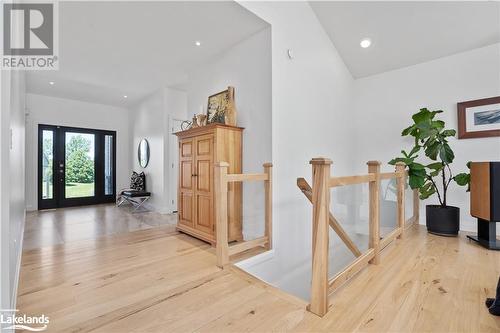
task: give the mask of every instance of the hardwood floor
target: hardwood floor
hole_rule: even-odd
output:
[[[27,214],[24,237],[23,249],[31,249],[70,242],[78,240],[94,239],[106,235],[125,233],[132,231],[148,229],[168,224],[175,224],[177,219],[177,214],[161,214],[154,212],[131,213],[129,207],[123,206],[118,208],[113,204],[103,204],[100,205],[77,207],[30,212]]]
[[[500,332],[500,319],[489,315],[483,303],[485,298],[493,295],[500,270],[500,252],[488,251],[464,239],[463,235],[459,238],[444,238],[427,234],[423,227],[412,228],[405,237],[383,251],[380,266],[371,265],[332,296],[330,312],[322,319],[304,310],[307,303],[254,278],[234,267],[223,271],[217,268],[213,249],[207,244],[175,231],[172,225],[120,234],[105,235],[97,239],[75,241],[24,251],[18,296],[18,307],[23,314],[44,314],[50,317],[49,332],[235,332],[250,331],[259,332],[282,331],[306,332],[310,331],[339,332]]]

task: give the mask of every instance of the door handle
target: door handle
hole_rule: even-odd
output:
[[[192,177],[197,177],[199,175],[195,174],[192,174]]]

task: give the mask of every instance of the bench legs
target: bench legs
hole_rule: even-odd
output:
[[[142,211],[142,212],[149,211],[145,206],[143,206],[145,202],[149,200],[150,196],[140,197],[136,197],[120,196],[117,200],[116,206],[117,204],[118,208],[120,206],[125,202],[129,203],[134,207],[131,211],[132,213]]]

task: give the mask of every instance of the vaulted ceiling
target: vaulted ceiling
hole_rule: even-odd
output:
[[[84,100],[113,105],[126,106],[140,99],[161,87],[182,87],[186,82],[188,70],[210,60],[240,41],[265,28],[269,25],[233,1],[185,2],[154,1],[148,2],[107,2],[84,1],[80,2],[60,2],[59,18],[60,71],[32,72],[28,74],[28,92]],[[311,6],[354,77],[358,78],[420,63],[445,56],[500,42],[500,3],[491,1],[449,2],[376,2],[340,1],[322,2],[310,1]],[[373,44],[364,50],[359,44],[362,38],[370,38]],[[200,40],[200,47],[194,44]]]
[[[383,2],[373,1],[362,2],[358,1],[309,1],[321,23],[349,69],[355,78],[363,77],[432,60],[438,58],[500,42],[500,2],[488,1],[413,1],[387,1]],[[360,41],[364,38],[370,38],[373,44],[367,49],[360,48]]]
[[[161,1],[107,2],[84,1],[80,2],[59,2],[59,34],[60,62],[59,71],[31,72],[28,76],[28,92],[125,106],[162,87],[182,85],[186,79],[186,70],[203,63],[260,30],[266,27],[266,23],[233,1],[191,2],[181,2]],[[200,46],[195,45],[196,40],[200,42]]]

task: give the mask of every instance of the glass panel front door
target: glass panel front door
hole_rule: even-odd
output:
[[[114,140],[113,142],[114,136],[112,135],[105,135],[104,148],[104,189],[105,195],[112,195],[114,192],[114,148],[113,150],[114,144]]]
[[[95,134],[72,132],[65,132],[65,198],[74,198],[91,197],[95,196]]]
[[[54,132],[50,130],[42,130],[42,157],[41,166],[42,180],[41,184],[42,190],[42,200],[48,200],[53,199],[53,188],[54,180],[53,182],[54,174],[53,176],[54,162]]]
[[[38,207],[41,209],[114,202],[116,192],[115,185],[116,133],[112,131],[64,127],[60,126],[39,125],[39,145],[38,180],[39,194]]]

